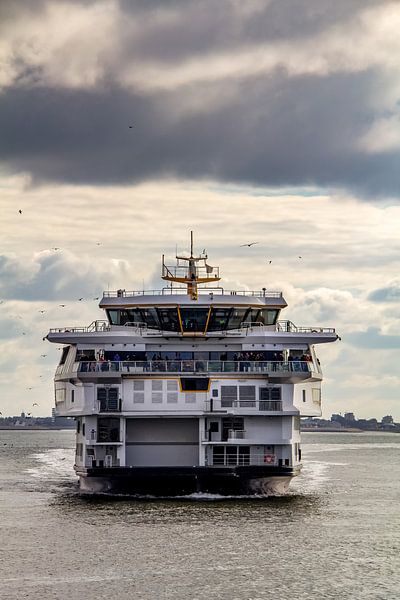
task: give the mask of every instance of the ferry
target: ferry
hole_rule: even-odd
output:
[[[99,305],[105,311],[106,319],[93,321],[89,326],[50,329],[47,340],[63,347],[55,375],[55,415],[76,418],[75,468],[81,493],[156,496],[185,496],[194,494],[259,495],[285,493],[292,478],[300,473],[302,464],[300,428],[300,418],[321,416],[321,367],[315,351],[316,344],[335,342],[338,338],[334,328],[300,327],[280,317],[287,304],[282,293],[263,288],[259,291],[225,290],[220,284],[219,267],[211,266],[205,250],[195,256],[191,234],[190,254],[178,256],[172,266],[162,257],[163,288],[155,291],[128,291],[124,289],[104,292]]]

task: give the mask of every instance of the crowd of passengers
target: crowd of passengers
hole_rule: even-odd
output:
[[[173,371],[188,370],[205,371],[207,361],[215,363],[224,363],[219,367],[223,370],[246,371],[253,370],[265,362],[271,363],[270,370],[279,370],[283,362],[292,371],[309,371],[309,365],[312,361],[311,355],[297,351],[290,352],[285,356],[283,352],[262,351],[232,352],[148,352],[112,352],[108,351],[97,353],[93,351],[78,351],[76,360],[81,363],[80,371],[99,371],[120,370],[119,363],[123,363],[123,367],[129,369],[132,363],[138,363],[138,366],[143,366],[146,370],[157,371]]]

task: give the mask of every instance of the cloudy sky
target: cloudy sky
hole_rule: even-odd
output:
[[[102,316],[95,299],[105,289],[159,287],[160,254],[187,248],[191,228],[200,249],[207,248],[212,264],[220,264],[226,288],[282,289],[289,304],[285,316],[299,325],[335,326],[343,341],[318,348],[324,371],[324,414],[353,411],[359,417],[381,417],[389,413],[400,422],[400,238],[400,68],[400,3],[381,0],[102,0],[2,0],[0,7],[0,345],[1,413],[50,414],[53,403],[52,378],[60,350],[41,340],[52,326],[85,325]],[[250,240],[260,242],[250,248],[239,247]]]

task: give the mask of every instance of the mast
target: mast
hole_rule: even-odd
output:
[[[204,250],[199,256],[194,256],[193,251],[193,231],[190,232],[190,257],[176,255],[177,262],[175,266],[166,266],[164,256],[162,256],[162,279],[172,282],[183,283],[187,285],[187,294],[194,300],[198,299],[198,284],[220,281],[219,272],[219,268],[208,265],[206,261],[208,257]]]

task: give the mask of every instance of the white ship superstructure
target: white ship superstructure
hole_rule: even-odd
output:
[[[47,337],[50,342],[65,344],[55,378],[56,415],[76,418],[76,452],[75,467],[82,491],[161,495],[184,495],[196,492],[227,494],[254,494],[286,491],[290,481],[301,469],[300,417],[321,416],[321,368],[314,348],[316,344],[334,342],[338,337],[333,328],[296,327],[292,322],[281,320],[280,313],[287,306],[281,292],[262,290],[258,292],[227,291],[218,286],[219,270],[208,265],[206,253],[194,257],[192,243],[190,256],[177,257],[177,265],[170,267],[162,260],[162,277],[169,284],[160,291],[105,291],[99,306],[106,311],[107,320],[94,322],[87,327],[69,327],[50,330]]]

